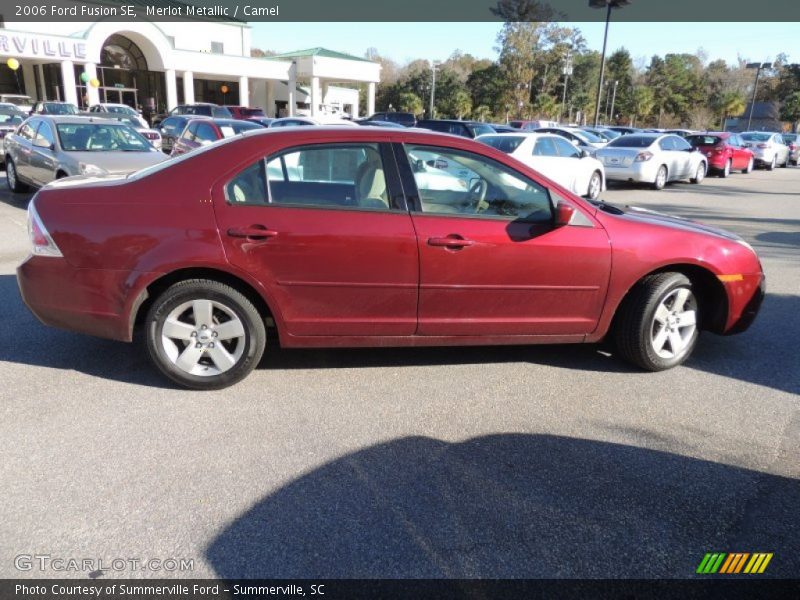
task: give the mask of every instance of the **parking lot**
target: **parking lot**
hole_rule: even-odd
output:
[[[18,295],[14,270],[27,253],[26,196],[12,196],[0,182],[1,415],[0,577],[118,576],[333,577],[690,577],[706,552],[773,552],[766,576],[796,576],[800,569],[800,350],[800,167],[706,178],[702,184],[674,183],[661,192],[617,185],[601,196],[608,202],[637,205],[710,223],[738,233],[757,248],[767,275],[768,294],[759,318],[746,334],[725,338],[705,334],[686,365],[661,373],[640,373],[596,346],[334,350],[268,350],[259,369],[239,385],[219,392],[193,393],[173,387],[152,368],[143,346],[100,340],[44,327],[28,312]],[[86,570],[19,570],[19,554],[94,560]],[[186,570],[113,564],[132,559],[193,560]]]

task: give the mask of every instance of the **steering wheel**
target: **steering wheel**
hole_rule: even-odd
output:
[[[472,183],[468,191],[467,200],[467,205],[471,213],[476,213],[480,212],[481,208],[485,209],[486,207],[481,207],[485,200],[488,189],[488,183],[483,179],[478,178],[474,183]]]

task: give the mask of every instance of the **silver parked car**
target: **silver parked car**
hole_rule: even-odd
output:
[[[612,141],[604,148],[597,150],[596,157],[604,164],[607,180],[648,183],[656,190],[662,189],[668,181],[688,179],[693,183],[700,183],[705,177],[707,170],[707,159],[703,154],[694,148],[685,139],[673,134],[649,133],[636,133],[622,136]]]
[[[4,148],[5,137],[15,131],[20,124],[27,118],[27,115],[16,109],[3,106],[0,106],[0,151]],[[6,153],[2,152],[2,156],[4,157]]]
[[[27,119],[15,133],[5,136],[5,157],[7,182],[10,189],[15,192],[23,192],[28,186],[39,187],[59,178],[77,175],[101,176],[127,174],[169,159],[163,153],[155,149],[144,137],[131,127],[115,121],[87,117],[38,115]]]
[[[789,147],[784,142],[781,133],[758,131],[753,131],[740,134],[740,136],[745,143],[745,147],[749,148],[753,153],[757,166],[764,166],[769,170],[773,170],[777,166],[787,167],[790,153]]]

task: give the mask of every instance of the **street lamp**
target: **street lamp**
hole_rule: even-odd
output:
[[[435,97],[436,75],[436,71],[440,63],[436,61],[431,61],[432,79],[431,89],[430,106],[430,118],[435,119]]]
[[[558,119],[559,123],[561,122],[563,113],[563,109],[566,103],[566,97],[568,82],[569,77],[571,76],[573,71],[572,62],[571,51],[568,51],[565,60],[564,66],[562,69],[562,73],[564,76],[564,84],[562,98],[562,102],[559,111],[559,115]]]
[[[772,69],[772,63],[768,62],[762,63],[746,63],[746,69],[754,69],[757,71],[751,103],[748,118],[747,130],[750,130],[757,90],[761,70],[766,69]]]
[[[607,9],[603,47],[601,58],[600,75],[597,91],[596,105],[594,122],[594,126],[597,127],[599,122],[599,115],[604,75],[604,70],[608,31],[611,13],[612,8],[621,8],[631,3],[632,0],[589,0],[589,8]]]

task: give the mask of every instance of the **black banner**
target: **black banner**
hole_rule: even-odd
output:
[[[175,21],[201,19],[243,22],[434,22],[539,21],[588,22],[606,20],[608,2],[616,5],[611,11],[613,21],[632,22],[800,22],[800,2],[783,0],[664,0],[494,0],[405,0],[401,2],[388,2],[372,0],[173,0],[43,0],[39,2],[27,0],[0,0],[0,14],[9,28],[14,22],[89,21],[108,20],[117,22],[138,21]],[[714,35],[724,34],[710,31]]]
[[[66,580],[0,580],[0,600],[119,600],[123,599],[150,600],[221,600],[279,598],[317,598],[321,600],[444,600],[545,599],[556,598],[560,600],[609,599],[644,600],[653,598],[691,600],[783,599],[800,597],[800,580],[748,579],[752,575],[722,579],[664,580],[260,580],[113,580],[70,579]]]

